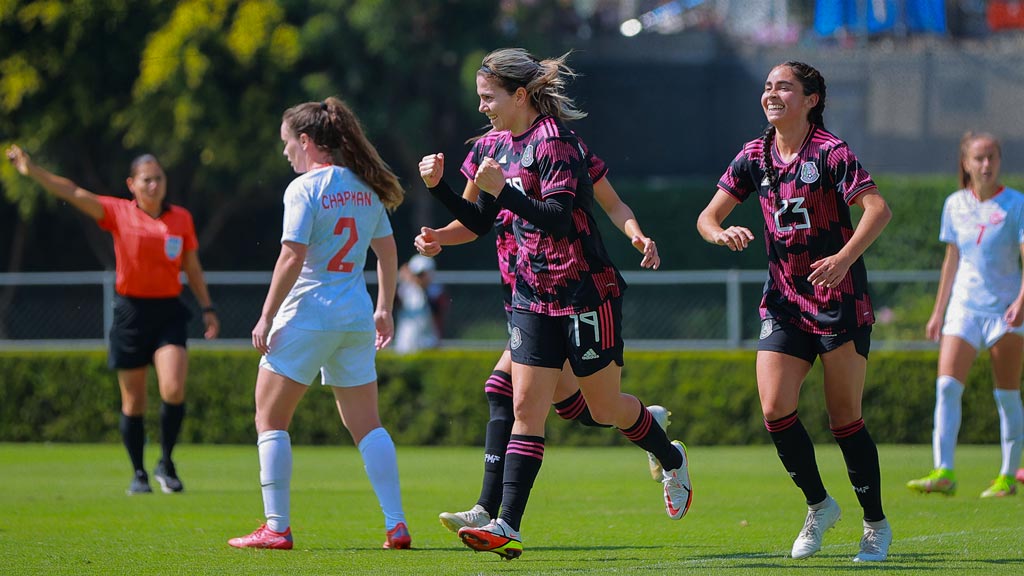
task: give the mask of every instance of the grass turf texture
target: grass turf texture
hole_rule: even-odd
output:
[[[825,484],[843,508],[843,519],[827,534],[821,553],[800,562],[786,557],[807,510],[770,446],[689,448],[695,492],[691,513],[677,523],[664,516],[660,485],[649,479],[644,453],[634,448],[549,448],[522,527],[525,551],[523,558],[507,563],[491,553],[472,553],[437,522],[437,513],[470,508],[479,493],[481,448],[398,448],[403,494],[414,550],[383,551],[384,523],[355,448],[295,447],[292,504],[295,551],[236,550],[225,544],[228,538],[246,534],[263,522],[256,449],[250,446],[182,445],[175,454],[185,493],[163,495],[154,481],[154,495],[125,496],[131,474],[121,445],[0,444],[1,504],[5,519],[0,528],[0,572],[10,574],[731,574],[899,573],[903,575],[952,573],[1015,574],[1024,573],[1024,495],[983,501],[977,497],[994,477],[999,459],[998,446],[961,446],[957,452],[959,492],[955,497],[911,494],[902,484],[928,472],[931,458],[928,446],[881,446],[884,500],[896,537],[887,563],[862,566],[852,563],[861,532],[860,512],[836,445],[818,445],[817,453]],[[159,447],[148,445],[148,466],[155,464]]]

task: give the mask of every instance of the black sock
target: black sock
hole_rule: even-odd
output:
[[[630,428],[619,430],[625,437],[638,446],[651,453],[659,460],[665,470],[673,470],[679,468],[682,464],[682,456],[677,448],[671,444],[665,432],[655,420],[648,410],[641,404],[641,410],[637,420]]]
[[[518,531],[535,480],[541,467],[544,451],[544,438],[540,437],[512,434],[505,459],[505,473],[504,490],[500,518],[510,525],[514,531]]]
[[[594,420],[591,414],[584,398],[580,390],[577,390],[574,394],[563,400],[554,404],[556,414],[563,419],[568,420],[573,420],[585,426],[609,428],[613,426],[599,423]]]
[[[803,492],[808,505],[817,504],[824,500],[827,494],[822,482],[816,462],[813,442],[798,417],[798,413],[795,411],[789,415],[774,421],[764,421],[766,426],[776,447],[779,458],[795,483]]]
[[[864,511],[864,520],[871,522],[881,520],[885,518],[882,508],[880,488],[880,469],[877,448],[865,426],[862,418],[855,422],[832,431],[834,437],[842,451],[850,480],[860,504]]]
[[[490,416],[486,429],[483,479],[480,496],[477,504],[486,509],[491,518],[496,518],[502,500],[505,460],[505,456],[514,421],[513,410],[513,398],[504,394],[492,392],[486,392]]]
[[[145,473],[143,454],[145,441],[144,428],[144,420],[143,416],[127,416],[121,412],[119,426],[124,445],[126,448],[133,467],[135,471]]]
[[[169,463],[180,432],[185,414],[185,404],[172,405],[162,401],[160,409],[161,443],[163,461]]]

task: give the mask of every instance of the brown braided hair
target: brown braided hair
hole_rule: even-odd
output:
[[[394,210],[404,201],[404,191],[395,175],[365,135],[359,121],[351,109],[341,99],[330,97],[320,102],[306,102],[287,109],[283,115],[283,121],[294,134],[306,134],[320,150],[329,153],[334,164],[348,168],[373,189],[388,210]]]
[[[818,102],[808,113],[808,120],[811,124],[823,129],[825,125],[823,117],[826,101],[826,86],[824,78],[818,70],[808,64],[797,61],[788,61],[773,68],[778,68],[784,66],[790,68],[803,88],[803,94],[807,96],[818,93],[819,98]],[[774,126],[769,124],[761,135],[762,143],[762,165],[769,182],[770,192],[778,193],[778,174],[774,164],[771,152],[776,130]]]

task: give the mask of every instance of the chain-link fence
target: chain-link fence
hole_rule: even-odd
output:
[[[623,303],[623,334],[630,349],[720,349],[753,347],[759,331],[757,307],[767,272],[747,270],[713,270],[701,271],[624,272],[629,287]],[[114,274],[107,272],[22,273],[0,274],[0,349],[101,346],[110,324]],[[444,285],[452,301],[444,322],[443,346],[456,348],[501,347],[507,331],[496,271],[437,271],[434,279]],[[924,340],[924,325],[931,311],[938,279],[938,271],[877,271],[869,274],[877,318],[873,346],[883,348],[920,348],[934,345]],[[269,272],[206,272],[206,277],[222,323],[221,338],[209,346],[247,346],[270,282]],[[202,327],[197,305],[187,289],[184,298],[195,313],[189,327],[193,345],[202,342]],[[367,273],[367,282],[374,293],[375,274]]]

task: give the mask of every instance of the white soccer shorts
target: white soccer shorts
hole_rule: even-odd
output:
[[[316,331],[293,327],[286,324],[274,325],[269,336],[270,352],[262,357],[259,366],[308,386],[315,380],[317,372],[321,373],[323,385],[339,387],[356,387],[376,381],[375,358],[375,332],[336,332]]]
[[[948,306],[942,331],[943,335],[959,337],[979,351],[990,347],[1006,334],[1012,333],[1024,335],[1024,326],[1014,328],[1008,325],[1001,315],[975,313],[958,306]]]

